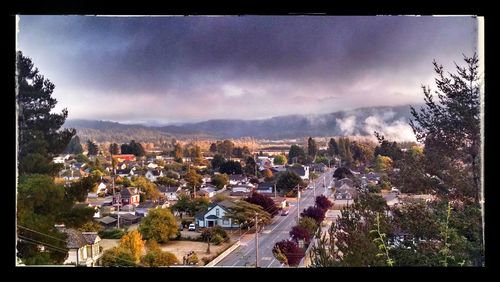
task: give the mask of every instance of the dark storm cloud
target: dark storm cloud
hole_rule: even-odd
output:
[[[462,53],[469,54],[475,51],[475,20],[470,17],[317,17],[295,16],[267,17],[244,16],[240,17],[151,17],[20,16],[19,46],[62,91],[58,95],[77,116],[121,117],[125,108],[135,119],[198,120],[209,118],[241,118],[264,117],[282,114],[326,112],[359,106],[380,105],[383,97],[393,97],[383,102],[394,104],[413,102],[418,98],[419,84],[428,82],[432,76],[432,59],[451,66],[453,60],[459,62]],[[76,97],[87,97],[80,104]]]

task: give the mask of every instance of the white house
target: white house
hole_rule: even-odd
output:
[[[155,169],[159,166],[158,165],[152,162],[150,163],[146,166],[150,169]]]
[[[64,263],[65,264],[72,264],[84,266],[95,266],[97,262],[102,255],[100,244],[101,238],[97,234],[97,232],[81,232],[75,229],[70,228],[66,229],[63,224],[62,226],[57,226],[60,230],[68,235],[67,242],[68,256]]]
[[[198,227],[207,227],[220,226],[224,228],[238,228],[239,224],[233,221],[235,220],[229,218],[225,218],[225,216],[235,204],[233,202],[226,200],[220,202],[211,204],[206,212],[200,212],[195,215],[196,221]]]
[[[145,173],[145,177],[151,181],[154,182],[156,181],[158,177],[163,177],[163,171],[159,170],[149,170]]]
[[[166,197],[167,199],[171,201],[175,201],[178,200],[178,192],[182,189],[179,187],[173,187],[161,185],[158,188],[162,196]]]
[[[205,188],[201,188],[200,191],[197,191],[197,194],[201,196],[210,198],[214,196],[216,193],[216,192],[215,188],[211,187],[203,187]]]
[[[248,180],[246,176],[241,174],[236,174],[232,175],[229,175],[229,184],[231,185],[235,185],[243,183],[246,183]]]
[[[265,183],[259,183],[258,188],[257,186],[256,191],[257,193],[266,194],[270,194],[274,193],[274,187],[273,183],[267,182],[263,182]]]

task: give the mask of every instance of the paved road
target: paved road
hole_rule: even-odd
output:
[[[298,216],[297,201],[290,201],[290,213],[286,216],[278,215],[274,217],[273,222],[265,227],[258,235],[259,247],[259,256],[258,267],[283,267],[280,262],[275,259],[272,253],[272,249],[276,242],[290,238],[289,233],[291,229],[297,222]],[[247,234],[240,239],[241,245],[216,265],[220,267],[247,267],[251,266],[255,267],[256,253],[255,234]],[[319,176],[315,181],[310,184],[310,188],[306,189],[301,193],[301,197],[299,203],[299,208],[301,213],[307,207],[314,205],[315,196],[322,194],[329,196],[332,191],[327,187],[332,184],[332,179],[333,169],[327,171]],[[322,187],[324,182],[327,188]]]

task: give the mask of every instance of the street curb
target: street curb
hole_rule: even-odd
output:
[[[240,246],[240,241],[238,241],[230,247],[217,257],[206,265],[204,266],[207,267],[213,267],[228,255],[235,249]]]

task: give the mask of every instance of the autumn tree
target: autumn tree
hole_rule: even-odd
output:
[[[273,174],[271,170],[267,168],[268,169],[265,169],[262,173],[264,177],[266,182],[269,182],[273,180]]]
[[[322,223],[325,218],[325,210],[318,207],[312,206],[311,206],[306,209],[300,214],[303,217],[309,217],[315,220],[318,225]]]
[[[142,235],[146,240],[152,239],[158,242],[163,243],[167,242],[173,237],[177,234],[178,226],[177,222],[175,218],[172,214],[169,209],[153,209],[149,211],[147,216],[143,218],[138,229]]]
[[[180,143],[176,143],[172,152],[172,156],[173,156],[175,161],[181,163],[182,163],[183,153],[183,148],[181,144]]]
[[[292,227],[291,231],[289,233],[291,237],[291,239],[297,243],[298,243],[299,240],[304,240],[305,242],[305,244],[310,244],[309,243],[311,239],[311,235],[308,229],[304,227],[296,225],[297,226]]]
[[[152,267],[157,267],[168,266],[180,263],[174,253],[162,251],[158,244],[155,240],[149,240],[147,243],[147,253],[141,259],[141,263],[147,266]]]
[[[22,52],[18,50],[16,63],[17,99],[18,143],[18,166],[19,174],[32,173],[38,173],[55,175],[59,169],[59,165],[51,163],[53,157],[63,152],[72,138],[76,133],[75,129],[68,129],[60,130],[64,123],[69,112],[64,108],[60,114],[50,113],[57,103],[56,99],[51,96],[55,87],[53,83],[40,74],[30,58],[23,56]]]
[[[144,194],[143,200],[156,200],[160,197],[160,193],[156,185],[143,176],[138,176],[132,183],[133,186],[138,188],[139,190],[140,191],[144,193],[143,196]]]
[[[142,236],[140,232],[136,230],[134,230],[126,234],[121,238],[119,243],[120,247],[125,249],[130,250],[130,251],[135,262],[139,262],[141,256],[145,246]]]
[[[189,169],[184,178],[187,183],[190,190],[193,191],[195,186],[199,189],[201,186],[203,177],[199,174],[193,169]]]
[[[103,252],[102,256],[101,261],[102,266],[107,267],[134,267],[138,266],[132,253],[131,250],[121,247],[117,246],[107,250]]]
[[[299,248],[296,242],[288,240],[283,240],[276,243],[272,250],[273,254],[277,260],[287,265],[292,266],[297,266],[305,255],[303,250]]]
[[[375,171],[379,172],[383,172],[387,173],[391,171],[393,166],[393,161],[390,157],[386,156],[378,155],[375,160]]]

